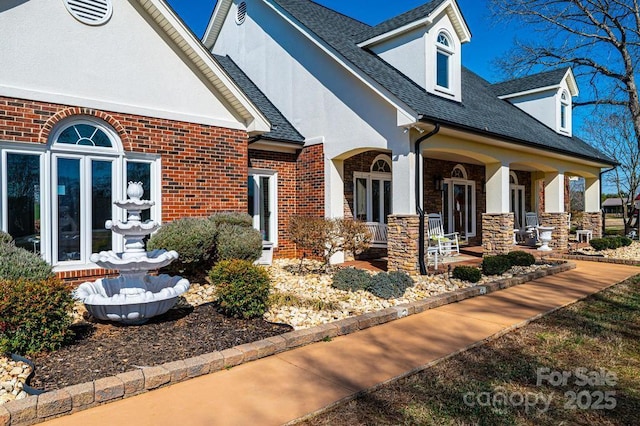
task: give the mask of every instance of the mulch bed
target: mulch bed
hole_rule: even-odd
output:
[[[76,336],[72,343],[55,352],[32,357],[36,367],[36,372],[29,384],[35,388],[48,391],[113,375],[147,366],[154,366],[228,348],[281,334],[293,330],[287,325],[269,323],[261,319],[246,320],[229,318],[218,312],[214,304],[206,304],[193,308],[176,308],[139,326],[124,326],[113,323],[97,322],[78,324],[73,326]]]

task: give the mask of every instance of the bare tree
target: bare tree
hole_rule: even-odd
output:
[[[627,114],[622,114],[609,110],[608,114],[603,114],[591,117],[586,122],[586,130],[589,135],[589,139],[601,150],[611,158],[618,162],[619,166],[612,171],[603,175],[604,182],[614,186],[620,199],[630,195],[631,202],[640,189],[640,150],[635,142],[635,136],[633,126]],[[627,229],[631,223],[631,218],[626,218]]]
[[[500,63],[501,68],[513,76],[538,68],[557,68],[563,66],[572,66],[578,79],[589,82],[592,90],[589,99],[574,103],[575,106],[598,105],[614,106],[627,111],[633,127],[633,139],[640,147],[640,104],[636,79],[640,54],[640,0],[490,0],[495,18],[511,19],[526,25],[528,36],[527,41],[517,41],[514,49]],[[532,31],[535,37],[530,37]]]

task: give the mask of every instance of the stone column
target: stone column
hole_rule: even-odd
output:
[[[539,222],[541,226],[547,226],[554,227],[552,234],[552,240],[549,244],[549,247],[555,250],[565,250],[568,248],[569,232],[568,223],[569,213],[548,213],[540,213],[539,218]]]
[[[394,271],[403,271],[413,276],[418,275],[419,271],[418,264],[418,247],[419,217],[416,215],[394,215],[388,215],[388,259],[387,268],[389,272]]]
[[[514,213],[482,213],[482,237],[483,255],[486,256],[501,254],[506,254],[514,249],[514,240],[513,236],[514,224]]]
[[[602,223],[602,212],[584,212],[582,222],[582,229],[588,230],[592,230],[593,234],[592,233],[593,238],[599,238],[603,236]]]

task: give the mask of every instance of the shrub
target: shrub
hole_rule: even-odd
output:
[[[626,247],[633,243],[631,239],[625,236],[615,236],[611,237],[599,238],[594,238],[590,240],[590,244],[595,250],[599,251],[607,249],[615,249],[621,247]]]
[[[260,258],[262,251],[262,238],[259,231],[250,226],[226,223],[221,223],[217,229],[217,236],[215,245],[217,260],[227,260],[236,259],[245,260],[253,262]]]
[[[225,260],[218,263],[209,273],[209,278],[215,286],[215,293],[219,307],[224,314],[232,317],[249,319],[262,316],[268,310],[270,287],[270,277],[265,269],[245,260]]]
[[[11,235],[5,232],[0,230],[0,244],[9,244],[13,242],[13,239]]]
[[[12,244],[0,244],[0,280],[16,280],[21,279],[44,280],[53,276],[52,267],[38,255],[19,247],[17,247]]]
[[[354,257],[369,248],[370,242],[372,237],[364,222],[356,220],[343,218],[341,219],[335,219],[335,225],[337,228],[337,242],[339,246],[338,248],[352,254]]]
[[[210,269],[213,263],[216,237],[216,229],[214,223],[206,218],[183,218],[163,225],[151,238],[147,244],[147,249],[151,250],[158,249],[175,250],[180,257],[166,268],[169,272],[176,273],[196,274],[200,271],[206,271]]]
[[[529,266],[534,265],[536,261],[534,256],[530,253],[523,251],[512,251],[507,254],[508,257],[512,266]]]
[[[409,276],[401,272],[397,273],[391,272],[392,273],[380,272],[372,277],[368,290],[369,292],[378,297],[385,299],[398,298],[403,296],[407,288],[413,285],[413,282]]]
[[[0,353],[11,352],[27,355],[47,351],[57,350],[73,336],[73,332],[69,329],[72,319],[73,300],[69,286],[61,281],[53,277],[41,280],[19,278],[15,280],[0,279]]]
[[[604,250],[609,248],[609,243],[607,238],[594,238],[590,240],[590,245],[597,251],[599,251]]]
[[[630,246],[633,242],[634,241],[630,238],[625,236],[619,236],[617,237],[621,243],[622,248],[623,247],[627,247]]]
[[[500,275],[507,271],[512,265],[508,256],[506,255],[497,255],[495,256],[488,256],[483,259],[482,266],[482,273],[485,275]]]
[[[334,275],[332,285],[335,288],[346,291],[351,291],[366,290],[369,286],[371,282],[371,275],[366,272],[365,271],[353,268],[345,268],[337,271]]]
[[[252,217],[248,214],[244,213],[232,212],[223,212],[219,213],[214,213],[208,218],[217,226],[224,224],[232,225],[236,225],[248,227],[253,227],[253,221]]]
[[[454,279],[455,278],[462,280],[471,282],[476,283],[480,280],[482,275],[480,270],[476,267],[470,266],[458,266],[454,268],[452,275]]]

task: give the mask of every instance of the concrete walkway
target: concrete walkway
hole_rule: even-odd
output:
[[[320,342],[211,374],[43,423],[49,426],[72,425],[85,426],[114,424],[129,425],[274,425],[283,424],[321,409],[353,394],[418,369],[441,358],[460,351],[521,325],[531,319],[585,297],[639,273],[640,268],[626,266],[585,262],[577,262],[576,269],[497,292],[441,307],[325,342]]]

